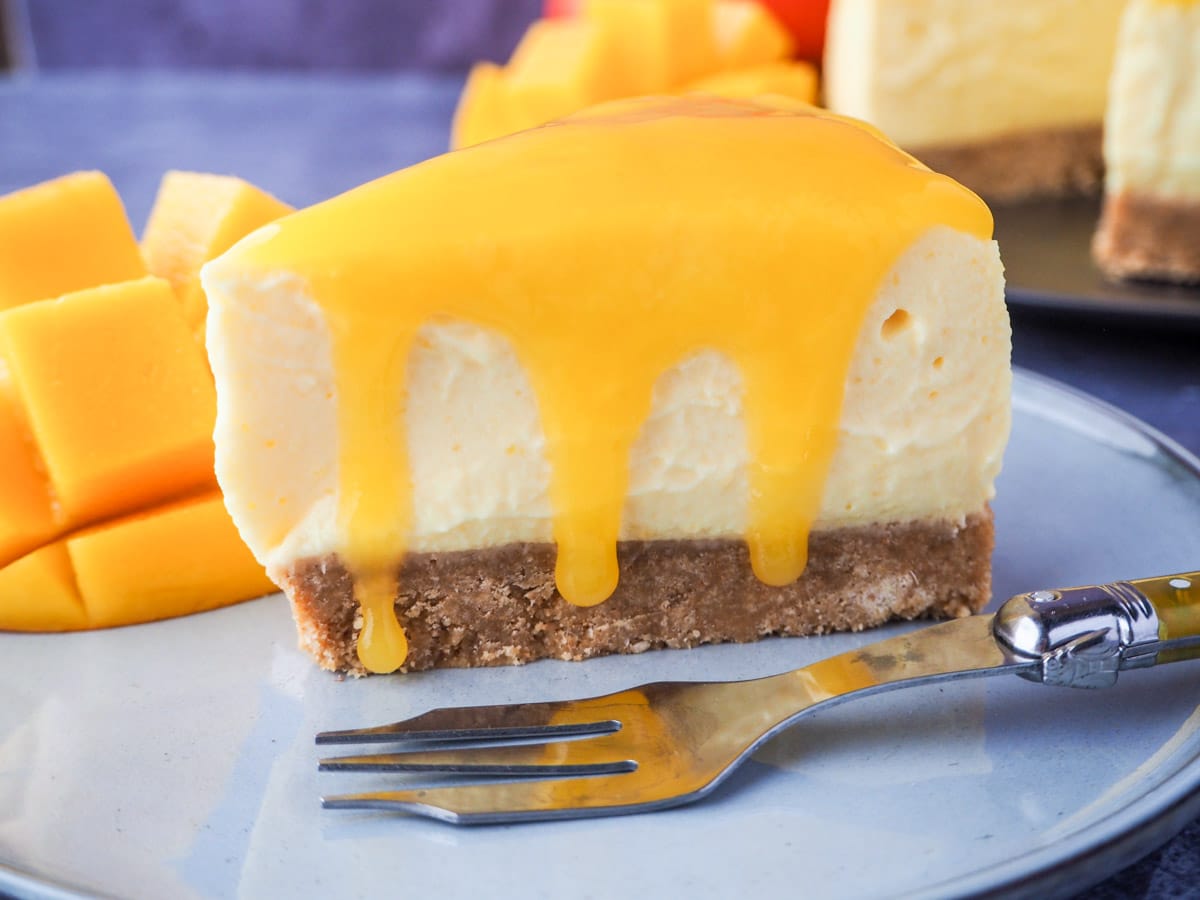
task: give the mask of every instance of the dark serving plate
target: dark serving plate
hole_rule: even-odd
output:
[[[1005,267],[1007,299],[1011,309],[1087,316],[1104,319],[1123,319],[1148,324],[1200,327],[1200,287],[1186,287],[1146,282],[1114,283],[1106,280],[1092,262],[1090,244],[1099,214],[1100,198],[1072,198],[993,207],[996,237]]]

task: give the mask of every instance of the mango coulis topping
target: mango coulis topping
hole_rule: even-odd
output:
[[[404,663],[405,643],[393,611],[397,573],[413,519],[404,422],[406,368],[415,335],[430,320],[466,320],[509,339],[535,390],[550,466],[557,587],[569,602],[587,607],[608,599],[618,584],[617,549],[631,448],[650,409],[652,390],[661,373],[700,350],[719,350],[740,368],[750,463],[747,542],[757,577],[779,586],[799,577],[837,439],[844,384],[865,313],[890,265],[928,228],[940,224],[987,239],[993,222],[982,200],[949,179],[931,172],[859,123],[784,100],[754,103],[687,97],[618,101],[552,125],[442,156],[386,177],[263,229],[231,252],[243,270],[296,273],[323,312],[331,336],[337,402],[340,555],[354,577],[364,622],[359,638],[359,659],[372,672],[392,671]]]

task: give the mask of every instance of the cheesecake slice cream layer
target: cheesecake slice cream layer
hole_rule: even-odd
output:
[[[1200,282],[1200,2],[1196,0],[1133,0],[1123,18],[1111,88],[1104,144],[1106,168],[1105,205],[1094,248],[1098,264],[1113,277],[1141,277]]]
[[[1096,189],[1101,176],[1101,129],[1118,25],[1124,0],[1008,0],[1002,3],[981,3],[976,0],[837,0],[831,7],[824,71],[825,97],[831,110],[868,120],[936,170],[952,176],[990,199],[1002,200]]]
[[[1009,337],[1000,265],[986,208],[963,188],[923,168],[863,126],[807,108],[692,99],[633,101],[433,160],[265,228],[204,269],[210,356],[218,388],[217,469],[228,504],[248,544],[292,597],[308,649],[330,667],[387,670],[403,663],[362,646],[394,611],[419,640],[409,665],[472,664],[752,637],[757,633],[859,627],[894,616],[969,611],[986,601],[991,494],[1008,429]],[[917,524],[971,575],[920,601],[882,607],[870,621],[835,615],[803,625],[753,626],[751,618],[708,635],[704,620],[667,621],[614,646],[595,634],[621,608],[623,628],[639,618],[621,589],[640,584],[650,607],[687,603],[731,572],[782,609],[814,570],[829,570],[862,596],[882,587],[845,558],[805,559],[810,535],[840,535],[887,556]],[[454,651],[490,629],[492,650]],[[719,602],[736,619],[740,596],[734,591]],[[522,632],[561,632],[533,647]],[[382,603],[362,587],[385,580]]]

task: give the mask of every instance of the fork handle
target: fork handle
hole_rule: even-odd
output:
[[[1200,570],[1181,574],[1054,590],[1040,590],[1014,596],[1001,607],[994,620],[994,634],[998,642],[1019,657],[1041,662],[1023,675],[1043,683],[1086,688],[1106,687],[1116,682],[1118,671],[1200,657]]]
[[[1164,645],[1158,652],[1157,663],[1161,663],[1200,658],[1200,570],[1173,576],[1136,580],[1131,583],[1146,596],[1154,607],[1159,619],[1159,639]]]

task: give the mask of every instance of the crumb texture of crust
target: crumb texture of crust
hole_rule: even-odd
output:
[[[549,544],[519,544],[462,552],[409,554],[399,569],[401,590],[394,606],[409,640],[409,656],[401,672],[434,668],[510,665],[546,658],[577,660],[603,655],[726,642],[747,642],[775,635],[809,635],[869,628],[894,620],[959,617],[978,612],[990,599],[990,563],[994,537],[991,511],[986,510],[961,522],[937,521],[868,526],[816,532],[811,536],[809,565],[801,579],[783,588],[765,585],[754,577],[744,542],[733,540],[624,542],[619,545],[620,583],[612,598],[597,606],[582,609],[563,601],[554,586],[555,550]],[[296,619],[300,644],[322,668],[359,675],[366,673],[357,658],[356,641],[361,622],[348,571],[335,556],[298,561],[282,580]]]
[[[1040,197],[1059,197],[1096,194],[1103,181],[1102,127],[1098,124],[1063,128],[1027,130],[973,143],[906,148],[932,170],[949,176],[989,201],[1005,203]]]
[[[1130,193],[1107,195],[1093,245],[1093,255],[1098,266],[1107,277],[1114,279],[1131,278],[1158,279],[1187,283],[1200,283],[1200,201],[1174,200]]]

